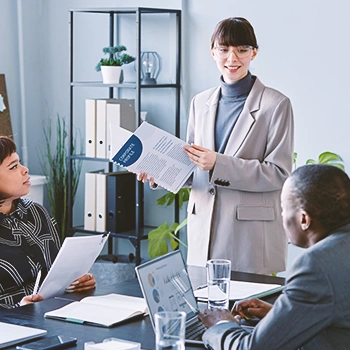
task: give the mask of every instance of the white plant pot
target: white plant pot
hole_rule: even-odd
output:
[[[120,66],[101,66],[102,77],[104,85],[105,84],[118,84],[122,82],[122,78],[121,80],[122,74],[121,75],[122,69],[122,67]]]

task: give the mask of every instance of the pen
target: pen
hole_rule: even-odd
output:
[[[32,295],[33,295],[37,294],[40,281],[41,277],[41,270],[39,270],[35,283]]]
[[[196,290],[198,290],[203,289],[207,287],[206,283],[205,285],[201,285],[196,288]]]

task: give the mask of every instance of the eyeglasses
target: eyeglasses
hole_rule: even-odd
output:
[[[215,47],[214,49],[216,53],[217,56],[221,59],[226,59],[232,54],[230,53],[234,53],[236,57],[242,59],[248,57],[250,53],[254,48],[251,46],[239,46],[235,47],[234,46],[232,50],[227,49],[229,48],[224,46],[222,47]]]

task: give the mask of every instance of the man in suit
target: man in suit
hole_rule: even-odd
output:
[[[237,302],[232,311],[224,310],[206,310],[198,316],[209,329],[205,332],[203,339],[207,348],[216,350],[247,349],[271,350],[276,349],[350,349],[350,221],[350,181],[346,173],[338,168],[327,165],[306,165],[295,170],[284,184],[281,196],[283,224],[291,243],[307,249],[298,257],[287,272],[285,289],[273,306],[258,299],[251,299]],[[240,326],[238,318],[248,318],[252,316],[262,319],[251,333]]]
[[[191,105],[187,133],[187,141],[190,146],[186,146],[185,150],[190,159],[197,167],[189,184],[192,188],[188,205],[188,248],[187,261],[189,265],[205,266],[207,259],[222,258],[231,260],[231,270],[267,274],[285,271],[287,248],[287,240],[283,230],[280,214],[280,192],[284,182],[292,170],[293,154],[293,114],[290,99],[280,92],[266,86],[256,77],[249,72],[250,63],[257,57],[258,47],[253,27],[246,19],[235,17],[223,20],[216,27],[211,39],[211,53],[221,74],[219,86],[200,93],[193,98]]]

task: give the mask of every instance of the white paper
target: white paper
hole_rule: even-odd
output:
[[[79,302],[73,302],[61,308],[47,312],[44,316],[48,318],[54,318],[63,320],[72,319],[76,320],[78,323],[87,322],[99,325],[103,325],[109,327],[122,321],[135,316],[144,314],[147,310],[147,305],[144,298],[134,297],[117,294],[111,294],[103,296],[93,296],[84,298]]]
[[[278,284],[272,284],[256,283],[250,282],[234,281],[230,280],[230,285],[229,300],[236,300],[245,299],[257,294],[263,293],[272,290],[276,288],[281,288],[282,286]],[[201,289],[194,291],[195,297],[201,299],[208,299],[208,288],[206,287]]]
[[[0,112],[3,112],[6,108],[4,101],[4,99],[2,95],[0,93]]]
[[[38,294],[45,298],[50,298],[62,294],[69,285],[78,278],[88,272],[105,245],[109,235],[96,235],[92,236],[72,237],[65,238],[64,242],[48,274],[42,284],[38,292]]]
[[[148,177],[153,177],[156,183],[160,186],[174,193],[178,192],[194,170],[195,166],[189,159],[184,150],[186,142],[165,131],[154,126],[144,121],[139,128],[134,133],[122,147],[113,158],[114,162],[134,173],[144,172],[148,174]]]

